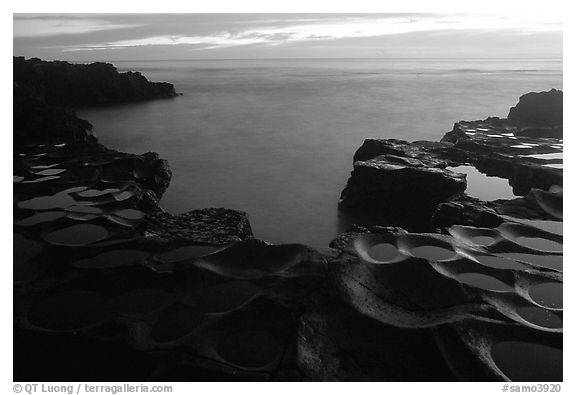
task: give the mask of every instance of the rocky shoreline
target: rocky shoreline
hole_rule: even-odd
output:
[[[354,156],[354,169],[341,197],[340,208],[350,216],[370,217],[370,227],[360,221],[321,252],[300,244],[273,245],[253,238],[247,213],[221,208],[199,209],[177,216],[165,212],[158,203],[171,181],[169,164],[154,153],[135,155],[111,150],[99,144],[87,124],[62,106],[110,104],[123,101],[174,97],[173,85],[152,83],[137,73],[118,74],[111,65],[88,66],[14,58],[14,381],[246,381],[352,380],[407,381],[498,380],[551,381],[562,380],[562,188],[561,91],[525,95],[507,118],[456,123],[440,142],[407,142],[399,140],[366,140]],[[467,195],[466,176],[448,168],[466,164],[484,173],[508,179],[519,199],[486,202]],[[57,92],[46,81],[59,81],[54,74],[79,87],[68,97],[69,86]],[[535,351],[540,360],[519,368],[512,358]],[[103,90],[93,88],[100,79],[105,78]]]

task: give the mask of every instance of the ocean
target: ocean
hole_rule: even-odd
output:
[[[304,243],[317,247],[326,247],[331,239],[349,225],[339,213],[336,204],[350,174],[353,154],[366,138],[394,138],[408,140],[439,140],[458,120],[476,120],[494,116],[505,117],[521,95],[528,92],[562,88],[562,59],[291,59],[287,60],[221,60],[113,62],[120,71],[140,71],[151,81],[171,82],[183,96],[171,99],[100,108],[79,110],[78,115],[92,123],[99,141],[108,147],[137,154],[153,150],[169,162],[173,171],[172,183],[160,203],[165,209],[175,214],[206,207],[225,207],[248,212],[255,237],[276,243]]]

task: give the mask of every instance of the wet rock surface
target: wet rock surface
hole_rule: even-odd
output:
[[[154,154],[133,155],[110,150],[94,141],[75,141],[55,135],[48,143],[18,144],[14,150],[14,381],[299,381],[303,380],[398,381],[508,380],[562,381],[562,141],[556,138],[520,136],[517,123],[493,118],[483,121],[459,122],[441,142],[408,142],[397,140],[367,140],[355,155],[354,171],[342,197],[341,209],[352,213],[360,208],[371,215],[372,226],[357,224],[321,251],[299,244],[274,245],[253,238],[247,213],[221,208],[198,209],[177,216],[163,211],[159,202],[172,176],[167,163]],[[464,164],[497,173],[523,194],[516,199],[485,201],[467,195],[466,176],[446,168]]]

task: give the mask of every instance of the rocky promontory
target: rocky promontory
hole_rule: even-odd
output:
[[[14,381],[311,381],[422,381],[485,380],[562,381],[562,139],[525,134],[526,128],[558,128],[511,118],[460,122],[438,142],[409,142],[392,139],[366,140],[355,154],[352,174],[342,195],[341,210],[352,218],[369,218],[369,225],[359,220],[321,252],[302,244],[275,245],[254,238],[247,213],[223,208],[198,208],[177,216],[164,211],[159,202],[171,179],[169,164],[155,153],[135,154],[119,152],[100,145],[87,124],[62,107],[76,98],[49,94],[48,85],[15,83],[14,174]],[[464,165],[509,181],[518,198],[487,201],[469,195],[467,176],[458,170]],[[94,104],[109,94],[96,91]],[[33,59],[27,66],[43,63]],[[59,64],[57,70],[71,70]]]
[[[90,123],[76,117],[73,108],[109,105],[129,102],[176,97],[177,94],[172,84],[151,82],[137,72],[119,73],[113,65],[105,63],[76,64],[60,61],[49,62],[35,58],[13,57],[13,65],[14,129],[13,133],[15,145],[44,141],[48,142],[56,138],[85,143],[96,142],[91,133],[92,127]]]
[[[73,108],[95,106],[110,105],[129,102],[173,97],[178,96],[173,85],[165,82],[151,82],[139,72],[131,72],[119,73],[113,65],[108,63],[74,64],[62,61],[44,61],[37,58],[26,59],[22,57],[14,57],[14,84],[27,87],[41,97],[47,104]]]
[[[412,143],[394,139],[367,139],[354,156],[354,169],[341,196],[340,209],[355,215],[378,217],[386,223],[398,225],[398,217],[402,217],[405,226],[413,226],[415,216],[419,222],[418,231],[430,230],[434,228],[432,220],[437,210],[442,210],[450,202],[471,202],[471,197],[465,194],[467,180],[465,174],[459,174],[457,168],[461,166],[472,166],[487,177],[499,177],[507,180],[516,196],[526,195],[533,189],[546,190],[563,184],[562,156],[563,144],[561,137],[555,136],[553,131],[561,129],[562,95],[561,90],[523,95],[517,106],[510,111],[511,115],[507,119],[493,118],[476,121],[463,121],[456,123],[451,131],[446,133],[440,142],[417,141]],[[539,120],[548,119],[548,125],[530,123],[529,116],[519,117],[519,114],[538,114]],[[547,104],[532,112],[525,107],[538,106],[539,101]],[[477,208],[482,207],[485,212],[487,204],[471,204]],[[474,208],[470,207],[464,213],[474,212]]]
[[[529,127],[539,126],[552,128],[562,126],[563,122],[563,92],[555,89],[545,92],[530,92],[520,97],[518,104],[510,109],[507,120],[523,124]],[[544,132],[540,131],[539,137],[546,137]]]

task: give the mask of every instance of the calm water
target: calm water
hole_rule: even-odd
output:
[[[161,202],[173,214],[204,207],[227,207],[249,212],[255,236],[274,242],[304,242],[316,246],[325,246],[347,224],[337,213],[337,202],[351,170],[353,154],[366,137],[439,140],[455,121],[483,119],[489,116],[505,116],[521,94],[562,87],[562,60],[264,60],[259,61],[194,61],[116,62],[119,71],[138,70],[154,81],[170,81],[184,96],[175,99],[79,111],[79,115],[93,123],[100,141],[109,147],[135,153],[155,151],[170,162],[174,174],[171,185]]]

